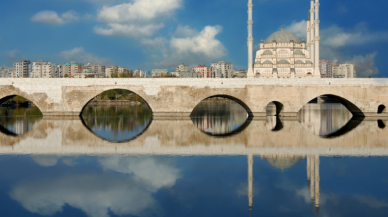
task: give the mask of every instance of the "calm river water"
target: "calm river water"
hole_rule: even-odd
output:
[[[388,216],[388,131],[385,120],[355,118],[342,104],[308,104],[299,113],[297,118],[285,118],[274,116],[252,119],[240,105],[230,102],[212,102],[206,101],[197,106],[190,118],[153,118],[151,112],[145,104],[122,106],[90,106],[85,108],[81,118],[44,118],[37,108],[0,108],[0,216],[64,216],[81,217],[136,216],[140,217],[157,216],[175,217],[191,216]]]

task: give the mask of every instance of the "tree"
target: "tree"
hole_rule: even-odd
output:
[[[14,99],[15,103],[20,104],[25,103],[27,100],[24,98],[20,96],[16,96],[12,99]]]

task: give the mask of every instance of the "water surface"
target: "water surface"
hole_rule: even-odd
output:
[[[0,120],[4,129],[0,134],[0,197],[0,216],[70,216],[74,217],[143,216],[343,216],[388,216],[388,175],[385,171],[388,160],[388,133],[385,127],[385,120],[369,119],[355,121],[350,113],[341,104],[309,104],[300,111],[298,118],[291,119],[274,116],[250,120],[242,107],[235,103],[212,103],[206,102],[199,105],[191,117],[186,119],[160,118],[154,119],[144,106],[96,106],[86,107],[81,118],[43,118],[27,109],[10,109],[2,108]],[[16,135],[3,133],[5,128]]]

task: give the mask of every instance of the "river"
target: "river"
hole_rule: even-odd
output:
[[[388,174],[384,172],[388,161],[388,131],[385,120],[356,118],[340,103],[306,104],[295,118],[284,118],[276,116],[274,104],[268,108],[268,117],[250,118],[245,109],[236,103],[228,101],[204,101],[196,107],[191,116],[186,118],[158,118],[153,116],[146,104],[118,106],[89,106],[84,109],[81,118],[44,118],[37,108],[0,108],[0,199],[1,205],[0,216],[87,216],[91,217],[132,216],[276,216],[388,216]]]

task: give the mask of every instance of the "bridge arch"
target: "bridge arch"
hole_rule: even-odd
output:
[[[31,102],[32,102],[43,114],[44,110],[42,110],[42,106],[34,100],[28,95],[23,93],[24,92],[19,92],[17,93],[10,94],[4,95],[0,95],[0,105],[7,101],[8,100],[13,98],[14,97],[18,96],[22,97]]]
[[[319,95],[313,98],[309,98],[308,101],[303,102],[303,105],[301,105],[298,111],[299,111],[307,104],[311,101],[318,97],[319,97],[323,96],[332,98],[336,100],[346,107],[353,115],[354,116],[364,117],[365,116],[362,110],[355,105],[355,103],[350,100],[345,98],[344,96],[340,96],[335,94],[321,94],[323,95]]]
[[[89,93],[81,103],[82,107],[80,111],[79,116],[82,116],[82,113],[87,106],[94,98],[103,93],[110,90],[126,90],[131,92],[135,94],[141,98],[147,105],[151,111],[151,113],[153,113],[153,109],[143,94],[139,93],[127,88],[121,87],[115,87],[111,88],[107,88],[95,91],[96,92]]]
[[[203,101],[207,99],[218,97],[229,99],[234,101],[241,105],[246,111],[248,113],[249,117],[253,117],[253,113],[249,106],[243,101],[240,99],[236,97],[226,94],[214,94],[216,95],[211,95],[201,99],[199,102],[196,102],[194,108],[192,108],[191,113],[192,113],[197,106]]]

